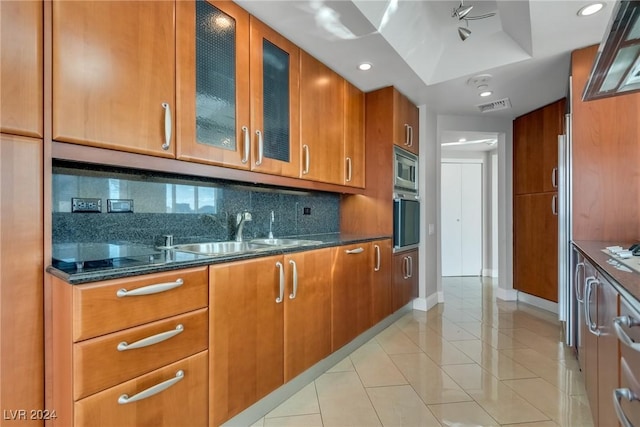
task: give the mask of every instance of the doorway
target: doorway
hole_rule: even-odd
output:
[[[483,163],[478,161],[467,161],[443,160],[441,171],[441,232],[442,276],[481,276],[482,272],[483,204]]]

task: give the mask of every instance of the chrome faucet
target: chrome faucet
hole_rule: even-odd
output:
[[[270,218],[269,229],[268,237],[269,239],[273,239],[274,238],[272,230],[272,228],[275,218],[273,209],[270,214]]]
[[[243,240],[242,235],[244,223],[247,221],[252,221],[252,217],[250,213],[246,210],[245,212],[237,214],[237,219],[236,226],[237,224],[236,236],[235,240],[238,242],[242,242]]]

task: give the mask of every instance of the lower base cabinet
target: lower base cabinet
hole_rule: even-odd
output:
[[[622,425],[640,426],[640,351],[636,348],[620,343],[620,388],[616,391],[614,403],[618,418]],[[640,342],[640,310],[634,309],[625,299],[621,299],[620,310],[620,324],[618,333],[622,339],[628,337],[635,343]],[[626,318],[630,321],[627,323],[623,320]]]
[[[376,324],[388,316],[392,313],[392,242],[390,238],[383,240],[372,242],[373,250],[373,266],[371,270],[372,306],[372,325]]]
[[[392,312],[396,311],[418,296],[418,257],[419,251],[417,249],[393,254],[392,281]]]
[[[210,414],[211,424],[217,426],[240,412],[326,356],[330,353],[330,276],[331,248],[210,266],[210,349]]]

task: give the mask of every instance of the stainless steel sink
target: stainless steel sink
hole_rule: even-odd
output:
[[[251,242],[246,242],[227,241],[223,242],[212,242],[192,244],[172,245],[172,249],[183,252],[214,256],[212,255],[220,255],[254,251],[262,249],[269,249],[270,245],[259,244]]]
[[[298,239],[290,239],[268,238],[262,239],[254,239],[250,241],[250,243],[262,245],[275,246],[303,246],[321,244],[321,241],[308,240]]]

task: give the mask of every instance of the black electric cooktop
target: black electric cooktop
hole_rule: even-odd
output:
[[[58,244],[53,244],[52,259],[52,265],[60,270],[71,273],[97,268],[107,268],[111,267],[116,268],[157,263],[162,257],[162,253],[151,246],[126,243],[119,244],[109,243],[60,243]]]

